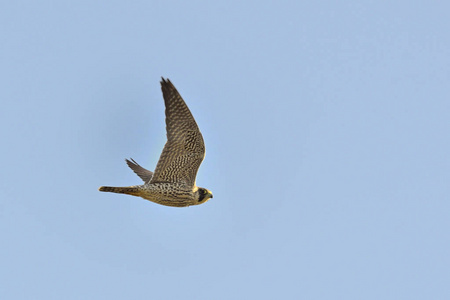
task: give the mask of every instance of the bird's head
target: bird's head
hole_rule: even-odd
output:
[[[205,188],[198,187],[197,191],[195,193],[196,198],[197,202],[196,204],[201,204],[206,202],[211,198],[213,198],[213,196],[212,192]]]

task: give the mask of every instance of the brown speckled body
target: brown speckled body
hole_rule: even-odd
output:
[[[126,187],[101,187],[99,191],[118,193],[127,194],[141,197],[145,199],[165,206],[182,207],[200,204],[207,201],[199,202],[198,192],[194,191],[187,186],[180,183],[176,184],[170,183],[156,183],[154,184],[148,184]]]
[[[111,187],[103,186],[99,188],[100,191],[127,194],[140,197],[165,206],[183,207],[201,204],[213,197],[212,193],[205,188],[197,187],[195,181],[198,170],[205,156],[205,148],[202,135],[189,109],[170,80],[162,79],[161,84],[165,105],[167,141],[162,152],[154,173],[142,167],[133,160],[126,160],[128,165],[146,184],[126,187]]]

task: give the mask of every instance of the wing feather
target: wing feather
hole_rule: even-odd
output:
[[[190,186],[194,186],[197,173],[201,163],[205,155],[205,148],[202,135],[188,107],[170,80],[162,78],[161,85],[165,106],[167,140],[150,183],[167,182],[183,182]]]
[[[154,173],[146,169],[141,166],[131,158],[130,157],[131,161],[125,158],[127,164],[133,171],[136,174],[146,183],[149,183]]]

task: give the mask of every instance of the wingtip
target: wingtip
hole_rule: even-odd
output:
[[[131,158],[129,159],[125,158],[126,163],[129,167],[130,166],[134,164],[135,165],[139,165],[135,160]]]
[[[169,78],[167,78],[161,77],[161,86],[168,85],[168,84],[172,84]]]

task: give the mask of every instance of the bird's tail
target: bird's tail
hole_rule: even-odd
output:
[[[123,194],[127,194],[131,195],[138,196],[140,195],[139,191],[140,191],[138,187],[132,187],[134,186],[128,187],[117,187],[101,186],[99,189],[99,191],[106,192],[118,193]]]

